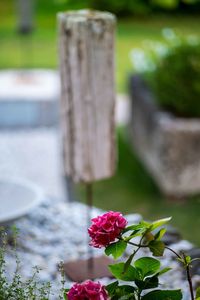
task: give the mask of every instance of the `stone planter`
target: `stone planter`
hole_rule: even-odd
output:
[[[178,197],[182,197],[200,192],[200,119],[186,119],[177,117],[165,111],[161,111],[155,103],[153,95],[140,77],[136,76],[132,76],[130,82],[131,108],[131,118],[130,125],[131,139],[134,145],[134,148],[138,156],[154,178],[162,192],[170,196]]]

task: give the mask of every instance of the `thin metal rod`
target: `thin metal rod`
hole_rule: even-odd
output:
[[[91,224],[92,213],[93,201],[93,188],[92,183],[87,183],[86,186],[86,201],[88,206],[87,211],[87,216],[88,228]],[[94,270],[94,262],[93,251],[92,247],[88,246],[88,272],[89,274],[93,274]],[[89,240],[90,242],[90,239]]]
[[[75,186],[72,180],[69,176],[65,175],[64,178],[64,183],[65,193],[66,201],[69,202],[73,202],[77,201],[75,193]]]

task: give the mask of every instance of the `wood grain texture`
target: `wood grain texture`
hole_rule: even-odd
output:
[[[70,176],[75,182],[91,182],[112,176],[115,170],[116,160],[115,131],[114,111],[115,107],[114,52],[115,18],[112,14],[108,13],[85,11],[77,11],[79,12],[58,13],[59,35],[59,49],[61,84],[61,103],[60,108],[63,139],[64,169],[66,175]]]

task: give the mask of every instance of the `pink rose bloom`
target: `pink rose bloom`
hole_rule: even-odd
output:
[[[75,283],[72,287],[67,293],[67,296],[69,300],[107,300],[109,299],[108,294],[104,286],[103,286],[98,282],[96,283],[92,281],[88,280],[82,283]]]
[[[114,242],[117,237],[119,237],[120,234],[127,224],[127,221],[120,212],[115,212],[111,211],[92,219],[92,225],[89,227],[88,232],[91,238],[91,240],[90,245],[94,247],[99,248],[108,246],[111,242]]]

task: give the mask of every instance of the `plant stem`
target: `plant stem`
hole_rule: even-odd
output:
[[[129,241],[124,240],[126,243],[134,246],[140,248],[145,248],[149,246],[147,245],[142,245],[141,243],[137,244]]]
[[[141,300],[141,292],[142,292],[139,288],[138,295],[138,300]]]
[[[186,258],[185,254],[183,252],[184,263],[185,261],[186,271],[187,279],[189,286],[191,296],[191,300],[195,300],[193,289],[193,287],[191,277],[190,270],[190,266],[187,261]],[[165,248],[174,253],[178,258],[182,260],[182,258],[179,254],[169,247],[165,246]]]
[[[139,244],[137,244],[129,241],[123,240],[129,244],[139,248],[146,248],[150,246],[147,244],[143,245],[142,243],[141,245],[141,241]],[[165,245],[165,249],[169,250],[170,251],[176,255],[179,259],[183,259],[182,258],[179,254],[169,247]]]
[[[188,280],[191,297],[191,300],[195,300],[193,289],[193,287],[191,277],[190,270],[190,266],[187,262],[186,259],[185,254],[183,254],[186,267],[187,280]]]
[[[170,251],[174,254],[176,255],[176,257],[183,261],[183,259],[184,257],[184,260],[186,268],[187,279],[189,286],[191,296],[191,300],[195,300],[193,289],[192,281],[190,271],[190,265],[187,263],[185,255],[183,252],[183,257],[176,252],[177,251],[175,251],[169,247],[165,245],[165,249],[169,250]],[[136,254],[139,250],[141,248],[146,248],[150,245],[146,244],[144,245],[140,244],[142,243],[143,236],[142,238],[139,243],[139,244],[134,243],[129,241],[123,240],[128,244],[132,245],[134,246],[139,248],[133,253]],[[140,294],[138,294],[138,299],[140,300]]]
[[[169,250],[170,251],[176,255],[179,259],[182,259],[182,257],[175,251],[169,247],[165,245],[165,249]]]

